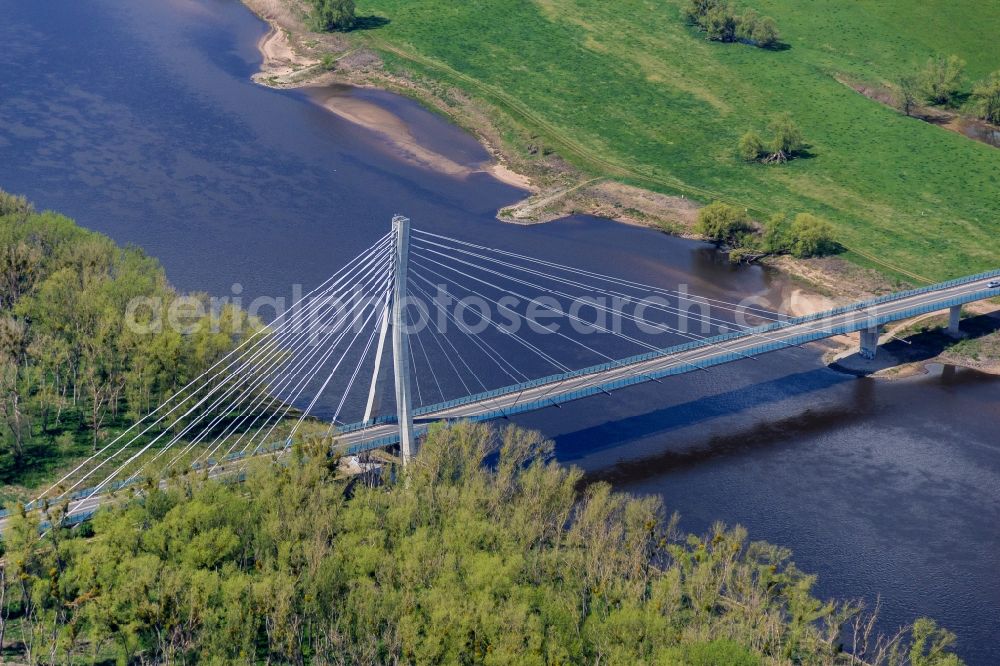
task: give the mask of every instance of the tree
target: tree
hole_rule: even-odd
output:
[[[23,216],[33,213],[34,209],[31,203],[22,195],[16,195],[0,190],[0,216],[12,215]]]
[[[743,212],[733,206],[720,202],[715,202],[702,208],[699,212],[695,228],[696,232],[718,243],[725,243],[734,241],[741,234],[753,229],[752,225]]]
[[[703,20],[702,26],[706,32],[708,39],[716,41],[727,42],[731,42],[736,39],[737,21],[729,6],[724,4],[719,4],[708,11]]]
[[[788,112],[783,112],[774,117],[768,126],[773,138],[770,146],[771,154],[764,159],[765,162],[778,163],[784,162],[792,158],[804,148],[805,144],[803,134]]]
[[[737,16],[728,0],[690,0],[684,11],[685,19],[691,24],[706,32],[707,38],[714,41],[731,42],[738,40],[764,48],[770,48],[778,44],[779,36],[776,24],[772,18],[768,17],[761,18],[753,8],[747,8],[741,16]]]
[[[211,314],[196,320],[192,332],[182,332],[165,325],[160,332],[131,325],[143,317],[124,317],[135,298],[160,303],[147,317],[162,316],[178,296],[169,286],[159,264],[134,248],[121,249],[107,237],[79,228],[69,220],[51,212],[35,213],[26,199],[0,192],[0,349],[0,468],[3,484],[20,482],[28,459],[69,458],[81,453],[73,446],[51,446],[55,442],[89,441],[97,448],[102,432],[125,427],[124,417],[139,418],[214,363],[257,328],[240,309],[226,305],[218,316],[219,327],[213,330]]]
[[[921,96],[920,87],[920,82],[917,76],[906,75],[899,78],[896,88],[895,102],[898,110],[908,116],[911,115],[916,107]]]
[[[776,23],[772,17],[761,17],[753,8],[747,8],[737,21],[736,30],[736,38],[763,48],[772,48],[778,44],[780,38]]]
[[[775,213],[764,223],[761,235],[761,248],[766,252],[772,254],[787,252],[789,244],[789,233],[787,219],[785,213]]]
[[[758,46],[762,48],[773,48],[779,45],[780,39],[780,34],[775,21],[772,17],[765,16],[757,21],[754,25],[751,32],[751,41]]]
[[[356,19],[354,0],[312,0],[314,10],[313,21],[317,29],[324,31],[348,31],[354,26]]]
[[[120,663],[281,663],[285,664],[382,663],[632,663],[753,666],[782,663],[845,665],[857,663],[858,645],[843,628],[859,608],[814,597],[815,577],[799,571],[785,548],[749,540],[746,530],[715,524],[703,535],[682,534],[657,498],[615,493],[608,483],[582,484],[583,471],[552,461],[553,446],[536,433],[512,427],[497,430],[483,424],[432,425],[416,465],[384,472],[378,485],[340,479],[328,441],[303,437],[283,459],[259,458],[249,461],[243,484],[175,478],[163,487],[149,482],[138,500],[105,506],[94,517],[91,536],[56,527],[41,539],[38,520],[56,518],[15,509],[3,533],[8,599],[18,621],[7,626],[10,638],[28,663],[94,663],[115,655]],[[954,636],[921,619],[909,634],[878,642],[917,666],[959,665],[950,648]],[[865,658],[873,666],[904,663],[886,658]]]
[[[973,87],[972,91],[973,107],[977,115],[981,118],[995,124],[1000,124],[1000,70],[992,73],[985,79],[976,83]]]
[[[765,144],[759,133],[754,130],[749,130],[739,139],[737,151],[739,156],[744,160],[750,162],[757,161],[760,157],[766,153]]]
[[[789,230],[789,248],[792,255],[799,258],[824,255],[832,252],[836,249],[836,244],[833,239],[834,231],[829,222],[808,213],[799,213],[794,219]]]
[[[931,57],[919,77],[920,89],[926,100],[933,104],[942,105],[950,103],[960,88],[965,62],[956,55],[945,57]]]
[[[726,6],[725,0],[689,0],[688,4],[685,8],[685,17],[687,21],[693,25],[701,27],[705,16],[712,10],[722,6]]]

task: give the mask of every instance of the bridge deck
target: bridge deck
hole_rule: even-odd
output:
[[[881,297],[828,311],[670,347],[661,350],[560,375],[556,375],[414,410],[418,432],[426,431],[428,422],[462,419],[484,421],[534,410],[668,376],[690,372],[888,323],[1000,295],[1000,288],[989,289],[987,283],[1000,277],[1000,269],[928,287]],[[394,417],[386,417],[370,424],[351,424],[340,429],[339,440],[350,454],[387,446],[399,441]]]
[[[696,371],[821,339],[852,332],[1000,295],[1000,288],[989,288],[987,283],[1000,277],[1000,269],[924,288],[890,295],[829,311],[718,336],[564,374],[551,376],[415,410],[417,433],[425,432],[430,422],[461,419],[483,421],[525,412],[673,375]],[[386,417],[372,423],[359,423],[342,427],[338,436],[340,445],[350,454],[387,446],[400,441],[394,417]],[[77,522],[91,515],[101,503],[101,495],[97,495],[72,502],[68,521]],[[213,477],[225,474],[224,468],[213,468]],[[0,532],[6,522],[7,517],[0,512]]]

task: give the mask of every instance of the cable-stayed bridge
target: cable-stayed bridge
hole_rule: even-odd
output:
[[[404,465],[417,455],[419,437],[433,421],[497,419],[688,372],[696,372],[837,335],[859,332],[861,354],[874,358],[881,325],[930,312],[950,309],[950,330],[958,332],[961,305],[1000,295],[1000,270],[881,297],[805,317],[790,318],[752,301],[732,302],[573,267],[418,229],[397,215],[392,230],[260,330],[234,332],[235,348],[167,400],[46,489],[27,509],[61,507],[56,518],[71,523],[88,517],[109,494],[192,470],[211,476],[238,474],[255,455],[281,455],[297,441],[320,440],[348,455],[397,446]]]

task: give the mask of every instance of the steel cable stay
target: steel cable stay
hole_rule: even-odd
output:
[[[158,459],[160,455],[170,448],[181,438],[199,424],[204,417],[223,400],[240,387],[240,384],[232,384],[221,397],[217,399],[210,407],[196,416],[194,420],[172,438],[169,444],[158,453],[154,459]],[[269,380],[269,372],[280,365],[286,360],[283,356],[284,349],[277,345],[277,340],[268,353],[263,362],[267,364],[264,371],[259,373],[259,378],[254,388],[258,388]],[[251,368],[254,373],[258,373],[259,368],[251,357],[251,363],[242,366],[238,369],[236,374],[249,374],[246,369]],[[308,335],[310,331],[306,329],[293,335],[290,341],[296,341]],[[162,431],[150,444],[151,445],[157,441],[177,423],[177,419],[171,425]],[[319,303],[321,307],[325,307],[330,301],[327,296],[312,302]],[[88,476],[98,469],[100,465],[90,472]],[[219,386],[224,386],[229,382],[224,382]],[[216,416],[225,416],[225,412]],[[123,447],[119,452],[123,451],[127,447]],[[179,418],[185,418],[186,414]]]
[[[306,408],[302,413],[289,433],[289,439],[292,437],[312,410],[349,353],[369,322],[388,307],[387,299],[381,309],[375,307],[358,329],[354,336],[349,343],[345,351],[334,365],[327,377]],[[340,404],[331,421],[335,422],[348,392],[362,365],[368,350],[377,332],[377,327],[373,327],[367,343],[362,352],[361,357],[352,375],[347,388],[342,395]]]
[[[445,395],[433,364],[431,361],[421,337],[418,335],[410,333],[410,337],[416,339],[426,365],[430,371],[441,400],[445,400]]]
[[[599,351],[577,339],[555,330],[550,333],[552,333],[572,342],[577,345],[582,347],[588,351],[597,355],[613,364],[618,364],[622,362],[618,359]],[[463,288],[491,303],[495,304],[499,308],[507,310],[512,314],[531,324],[532,320],[516,311],[509,308],[475,290],[472,290],[462,285]],[[562,368],[564,372],[571,372],[573,371],[562,363]],[[427,279],[415,272],[414,275],[426,281]],[[437,275],[443,279],[448,279],[438,273]],[[541,397],[547,397],[549,392],[547,392]]]
[[[129,464],[137,458],[145,449],[132,456],[129,460],[110,475],[99,485],[98,485],[93,493],[85,499],[88,499],[101,489],[112,479],[119,475],[127,466]],[[148,463],[144,463],[132,476],[133,479],[138,476]],[[332,350],[336,349],[336,343],[330,347],[328,351],[327,358],[332,352]],[[313,374],[319,366],[319,364],[312,369]],[[312,377],[311,375],[300,381],[306,381]],[[342,335],[346,335],[347,330],[349,330],[349,327],[344,330]],[[286,415],[289,408],[290,409],[291,402],[285,412]],[[297,393],[295,400],[298,396]],[[321,364],[324,361],[320,361]],[[294,402],[293,398],[292,402]],[[148,448],[148,444],[146,448]]]
[[[349,306],[350,302],[341,302],[338,308],[315,330],[311,329],[307,330],[307,354],[284,371],[284,376],[277,386],[269,386],[267,391],[258,398],[255,408],[259,406],[262,401],[269,401],[266,409],[270,409],[279,398],[280,392],[286,388],[296,375],[323,347],[324,343],[330,339],[340,329],[336,326],[330,327],[329,323],[338,319]],[[365,278],[365,282],[356,286],[356,292],[366,288],[384,278],[385,274],[389,267],[386,263],[379,267],[381,274],[377,273]],[[319,340],[312,340],[317,330],[326,331],[325,335]],[[254,412],[252,410],[243,416],[244,422],[247,415]],[[253,423],[261,416],[259,412]]]
[[[316,331],[311,328],[303,331],[305,349],[296,351],[288,360],[283,375],[278,385],[264,386],[274,380],[272,375],[263,376],[254,386],[248,388],[252,397],[254,391],[260,392],[252,406],[244,412],[238,420],[233,422],[210,444],[211,450],[205,454],[201,454],[192,462],[197,463],[203,457],[209,457],[215,453],[220,443],[220,438],[228,438],[233,431],[245,422],[250,415],[257,414],[248,429],[244,431],[244,435],[253,427],[262,415],[272,408],[282,390],[296,377],[298,372],[323,348],[323,344],[339,329],[335,326],[330,328],[329,323],[337,320],[348,306],[348,302],[338,301],[339,307],[331,313],[324,314],[325,318],[317,329],[326,331],[326,335],[319,341],[311,340]],[[190,442],[164,469],[169,469],[200,440]],[[381,277],[376,273],[359,285],[355,285],[355,289],[362,289]],[[383,263],[380,269],[385,273],[387,266]],[[261,405],[265,400],[269,404],[261,410]],[[210,423],[208,430],[212,427]]]
[[[502,354],[487,342],[468,332],[461,330],[465,327],[450,313],[442,309],[448,320],[454,323],[457,329],[461,332],[490,360],[505,374],[516,383],[529,381],[529,377],[507,361]],[[477,373],[473,372],[466,361],[445,334],[440,335],[454,349],[458,357],[474,376],[484,391],[488,391],[485,384]],[[431,295],[421,287],[411,282],[410,287],[414,288],[425,297],[432,300]],[[520,375],[520,379],[509,371],[504,365],[504,363]]]
[[[472,390],[465,381],[450,355],[445,349],[440,339],[441,338],[448,342],[457,358],[463,362],[469,372],[479,383],[483,391],[487,391],[485,385],[473,371],[469,367],[462,356],[447,337],[447,336],[435,330],[435,327],[432,325],[427,327],[431,334],[431,338],[434,340],[441,352],[441,356],[447,361],[464,389],[467,395],[472,395]],[[408,295],[412,296],[412,292],[408,292]]]
[[[469,274],[437,261],[429,260],[436,264],[470,279],[474,280],[499,291],[524,299],[529,303],[534,303],[558,315],[563,316],[588,326],[596,328],[612,335],[631,342],[652,351],[661,351],[662,348],[621,333],[617,333],[605,327],[588,322],[559,308],[539,302],[537,298],[528,297],[522,294],[504,289],[487,281]],[[434,270],[423,267],[445,280],[449,279]],[[492,300],[478,292],[472,292],[487,300]],[[695,366],[702,370],[700,366]]]
[[[588,291],[623,299],[629,302],[642,302],[639,298],[631,294],[604,289],[588,283],[578,281],[510,263],[484,255],[459,248],[448,248],[442,244],[434,243],[435,246],[450,250],[517,270],[546,279],[563,283],[570,286],[579,287]],[[645,303],[645,307],[695,321],[693,317],[682,309],[668,304]],[[715,323],[719,328],[726,327],[751,328],[749,326],[707,315],[701,315],[696,321]],[[480,265],[458,259],[448,254],[440,252],[428,247],[417,248],[486,271],[490,270]],[[739,313],[738,309],[716,307]],[[683,296],[694,304],[690,295]],[[685,333],[679,329],[672,329],[680,334]],[[753,315],[762,319],[768,319],[757,315]],[[698,305],[709,305],[703,302]],[[541,288],[537,285],[531,285]]]
[[[378,327],[373,327],[371,334],[361,354],[360,359],[353,372],[342,395],[339,403],[333,415],[327,434],[331,434],[348,397],[374,341],[378,331]],[[383,307],[380,313],[380,318],[388,312],[390,288],[387,286]]]
[[[711,335],[690,333],[668,325],[655,322],[650,322],[637,316],[628,314],[621,310],[612,309],[594,302],[587,303],[596,310],[626,318],[640,326],[644,324],[657,328],[662,332],[675,334],[690,340],[701,341],[714,336]],[[579,297],[568,293],[546,288],[540,285],[517,278],[510,275],[445,255],[439,252],[432,251],[445,259],[451,259],[460,263],[493,275],[503,277],[517,283],[522,284],[573,300]],[[717,328],[727,327],[725,328],[735,327],[741,330],[748,330],[752,328],[709,316],[696,318],[677,308],[667,308],[676,312],[667,314],[676,314],[683,318],[696,322],[722,322],[716,324]],[[796,346],[776,338],[770,338],[762,333],[756,333],[757,336],[788,346]],[[427,260],[457,272],[454,268],[423,256]],[[667,312],[662,306],[646,305],[651,309]],[[576,317],[580,322],[597,328],[598,324],[592,324]],[[589,285],[575,283],[584,287],[591,288],[600,293],[603,293]],[[536,298],[530,301],[542,305]],[[513,292],[509,292],[524,298],[528,297]],[[560,278],[549,276],[556,280],[567,281]],[[415,257],[423,257],[419,253],[415,253]],[[574,316],[564,312],[566,316],[572,317]],[[461,273],[468,277],[477,278]],[[500,289],[495,285],[491,285],[495,288]],[[616,295],[611,292],[602,292]]]
[[[502,333],[519,341],[524,346],[544,360],[563,372],[568,372],[572,370],[564,364],[514,332],[506,330],[488,318],[482,313],[470,308],[469,310],[475,313],[479,317],[480,321],[494,328]],[[411,274],[426,283],[435,286],[433,282],[414,270]],[[495,303],[496,302],[471,289],[467,289],[469,292],[481,297],[488,301]],[[435,273],[432,269],[423,269]]]
[[[473,310],[481,320],[489,326],[492,326],[505,335],[512,338],[547,362],[563,372],[572,372],[570,368],[514,332],[503,329],[499,325],[487,318],[483,314]],[[414,270],[413,276],[418,278],[430,285],[434,286],[433,282],[418,273]],[[464,325],[456,321],[456,325],[460,327]],[[527,376],[522,374],[526,381],[530,381]]]
[[[87,458],[41,493],[35,501],[39,502],[53,490],[59,487],[86,466],[96,460],[133,431],[140,427],[145,421],[174,402],[173,406],[136,434],[110,458],[116,457],[141,437],[198,396],[198,391],[210,386],[207,393],[182,415],[174,420],[171,427],[180,419],[187,417],[225,384],[239,374],[240,370],[232,371],[219,382],[222,373],[236,366],[249,354],[253,357],[264,349],[279,343],[282,336],[292,330],[294,319],[284,316],[288,312],[295,313],[298,306],[308,299],[327,294],[352,273],[359,264],[389,247],[390,234],[350,261],[343,268],[325,281],[322,286],[313,289],[294,303],[288,311],[279,313],[280,324],[261,328],[165,401],[141,418],[99,450]],[[107,461],[107,456],[98,466],[55,497],[53,501],[59,501],[71,493],[87,478]],[[224,362],[235,356],[227,365],[217,370]],[[277,331],[269,337],[262,334],[268,331]],[[330,286],[331,280],[337,280]]]
[[[658,293],[676,295],[686,298],[696,298],[706,303],[720,303],[720,309],[741,309],[754,310],[765,313],[757,316],[775,321],[781,321],[785,316],[773,310],[756,306],[746,306],[733,302],[721,299],[689,294],[683,292],[607,275],[508,251],[488,247],[454,238],[417,229],[413,229],[414,233],[423,236],[429,236],[479,250],[495,253],[529,262],[533,265],[540,265],[594,278],[624,286],[628,286]]]
[[[452,313],[443,310],[444,313],[448,320],[455,324],[456,328],[464,334],[505,374],[516,383],[529,380],[528,376],[521,371],[504,358],[505,357],[487,342],[481,340],[476,336],[462,330],[464,327],[462,323],[458,321]],[[430,298],[430,294],[417,284],[411,282],[410,286],[415,289],[426,297]],[[520,376],[516,376],[512,371]]]
[[[633,295],[600,288],[594,285],[573,280],[507,262],[459,248],[449,248],[442,244],[434,243],[436,246],[485,260],[548,279],[579,287],[615,298],[623,298],[630,302],[639,300]],[[701,315],[697,319],[679,307],[661,304],[644,303],[644,307],[693,321],[715,323],[718,328],[735,328],[741,331],[756,328],[756,326],[734,322],[709,315]],[[698,303],[704,305],[736,313],[754,308],[750,306],[739,306],[735,308],[724,307],[707,303]],[[693,299],[702,297],[676,291],[678,303],[684,300],[695,303]],[[789,317],[782,315],[779,319],[758,314],[752,316],[773,322],[787,321]],[[488,270],[481,266],[460,260],[440,252],[434,253],[483,270]],[[683,336],[687,332],[670,326],[670,329]],[[824,329],[806,325],[811,330],[822,330]],[[429,248],[419,248],[429,251],[434,251]],[[431,241],[417,241],[427,243]],[[799,347],[801,345],[787,345]]]
[[[261,439],[262,444],[267,439],[278,425],[285,417],[291,409],[291,403],[288,403],[288,408],[287,406],[283,415],[272,423],[269,429]],[[252,440],[246,444],[240,452],[240,455],[244,455],[250,447],[250,445],[254,442]],[[342,335],[334,345],[339,344],[340,339],[344,336]],[[342,354],[341,361],[342,361],[344,357]],[[321,362],[325,364],[325,360]],[[302,389],[301,388],[299,392],[300,394]]]
[[[264,361],[268,366],[261,368],[255,383],[245,389],[240,398],[216,416],[212,423],[196,438],[190,441],[178,457],[183,455],[200,442],[204,435],[212,429],[229,411],[243,403],[244,397],[264,388],[267,383],[273,381],[273,373],[280,367],[286,367],[286,375],[290,372],[295,372],[303,361],[295,362],[304,351],[310,351],[310,357],[318,351],[318,347],[309,341],[315,331],[311,328],[304,328],[285,344],[295,351],[289,355],[284,354],[289,350],[284,347],[276,347]],[[322,314],[309,316],[320,321],[323,330],[340,315],[346,305],[342,305],[330,315],[330,303],[344,303],[340,298],[330,298],[322,301],[318,310]],[[352,286],[356,289],[361,288],[371,281],[367,274],[358,279],[365,280]],[[180,440],[192,429],[194,422],[183,431],[174,436]],[[232,388],[227,394],[219,398],[207,411],[217,407],[231,392]],[[261,398],[256,403],[247,413],[252,413],[260,404]],[[176,457],[165,469],[169,469],[177,461]],[[158,458],[166,449],[161,449],[154,459]],[[230,427],[238,427],[239,422],[230,423]],[[292,342],[302,347],[291,347]],[[287,370],[288,364],[293,364],[291,370]],[[379,269],[373,266],[368,272]],[[172,440],[167,448],[176,443]],[[327,310],[322,312],[322,307]]]
[[[259,412],[250,424],[230,446],[223,457],[228,457],[249,433],[254,433],[240,452],[241,457],[256,442],[263,428],[268,428],[260,438],[260,445],[267,441],[273,431],[286,417],[314,377],[330,358],[351,329],[378,298],[377,294],[364,300],[357,309],[353,319],[342,327],[329,330],[321,340],[314,345],[314,352],[304,359],[302,365],[308,363],[318,350],[324,350],[317,361],[302,375],[291,389],[295,393],[290,398],[280,400],[285,405],[283,410]],[[268,411],[279,400],[277,391],[269,391]],[[288,377],[281,385],[281,390],[286,390],[296,375]],[[224,443],[224,439],[214,446],[206,458],[211,457]],[[348,344],[337,363],[341,363],[350,351],[352,345]],[[264,422],[256,432],[257,422],[265,413]],[[335,340],[327,346],[326,342],[336,333],[340,333]],[[382,279],[391,274],[391,269],[381,275]]]

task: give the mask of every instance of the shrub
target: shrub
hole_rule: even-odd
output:
[[[930,103],[941,105],[950,103],[955,95],[959,90],[965,62],[954,54],[946,58],[940,57],[929,59],[924,69],[919,75],[920,89],[925,99]]]
[[[659,664],[683,664],[687,666],[717,666],[723,664],[727,666],[759,666],[762,662],[761,658],[731,640],[725,639],[717,639],[707,643],[698,643],[670,649],[661,654]]]
[[[28,215],[33,213],[34,209],[31,203],[22,195],[16,195],[0,190],[0,216],[13,215]]]
[[[975,84],[972,89],[973,107],[977,116],[994,124],[1000,124],[1000,70],[992,73],[985,79]]]
[[[784,112],[774,117],[768,126],[773,136],[771,147],[772,153],[769,161],[781,162],[786,161],[803,149],[805,144],[803,134],[788,112]]]
[[[773,118],[768,128],[772,138],[766,143],[757,132],[753,130],[748,131],[740,138],[737,148],[738,156],[747,161],[760,161],[766,163],[782,163],[787,161],[803,151],[806,145],[801,131],[788,112],[777,115]]]
[[[706,206],[699,211],[695,228],[696,232],[718,243],[731,242],[742,234],[753,229],[753,226],[742,211],[737,208],[721,202],[716,202]]]
[[[761,17],[754,9],[747,9],[737,21],[736,36],[739,40],[757,45],[763,48],[771,48],[779,43],[779,35],[775,21],[770,17]]]
[[[735,40],[736,36],[737,21],[730,8],[726,5],[720,5],[711,9],[703,19],[702,26],[710,40],[725,42],[731,42]]]
[[[737,151],[741,159],[750,162],[756,161],[763,156],[766,152],[765,144],[759,133],[754,130],[749,130],[739,140]]]
[[[794,219],[789,230],[789,250],[794,257],[802,258],[832,253],[837,248],[833,238],[834,229],[829,222],[808,213],[799,213]]]
[[[743,41],[765,48],[770,48],[778,43],[779,36],[776,24],[770,17],[760,17],[755,10],[748,8],[738,18],[728,0],[690,0],[684,11],[686,20],[705,32],[708,39],[723,42]]]
[[[786,252],[788,251],[789,244],[787,219],[784,213],[777,213],[764,223],[761,233],[761,248],[768,253],[774,254]]]
[[[895,104],[898,110],[908,116],[911,114],[916,107],[921,96],[919,79],[915,76],[908,75],[900,78],[897,83],[895,97]]]
[[[315,29],[323,31],[349,31],[354,25],[356,20],[354,0],[311,0],[314,10],[312,19]]]
[[[773,48],[779,44],[780,40],[780,34],[778,30],[776,22],[773,18],[765,16],[757,21],[752,27],[750,40],[759,47],[764,48]]]

